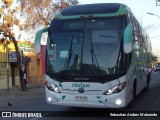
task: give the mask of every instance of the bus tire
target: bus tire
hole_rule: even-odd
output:
[[[128,105],[127,104],[127,108],[131,108],[133,105],[135,101],[136,95],[136,81],[135,79],[132,89],[132,99]]]

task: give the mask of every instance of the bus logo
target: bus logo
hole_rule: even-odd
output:
[[[72,83],[72,87],[84,88],[88,88],[86,87],[90,88],[90,84],[78,83]]]
[[[79,88],[78,91],[80,93],[84,93],[85,92],[84,88]]]

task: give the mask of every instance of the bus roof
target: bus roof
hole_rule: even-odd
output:
[[[117,16],[127,14],[127,9],[129,9],[126,5],[118,3],[99,3],[97,4],[88,4],[72,6],[68,7],[64,9],[60,12],[57,14],[56,14],[54,18],[57,19],[65,19],[76,18],[80,18],[82,16],[91,16],[95,17],[112,16]]]

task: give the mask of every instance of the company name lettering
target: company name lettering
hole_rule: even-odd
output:
[[[86,87],[90,88],[90,84],[77,83],[73,83],[72,86],[73,87],[83,88]]]

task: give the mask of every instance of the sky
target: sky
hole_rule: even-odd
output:
[[[156,7],[156,0],[78,0],[81,4],[85,4],[100,3],[122,3],[127,5],[131,10],[143,28],[144,28],[148,35],[149,35],[152,46],[152,52],[160,58],[160,5]],[[152,13],[156,15],[150,15],[146,13]],[[160,1],[159,3],[160,4]]]

